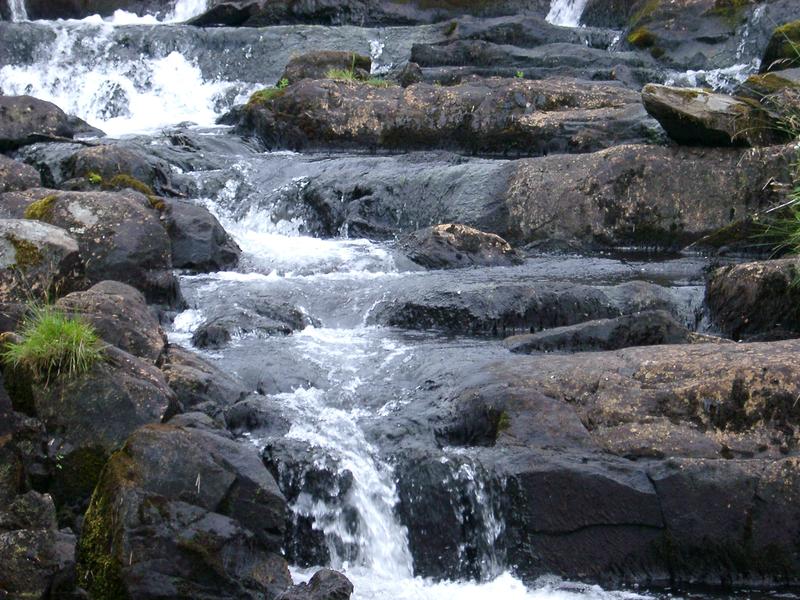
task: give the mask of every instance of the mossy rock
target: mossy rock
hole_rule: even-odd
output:
[[[51,194],[33,202],[25,209],[24,216],[27,219],[47,221],[52,217],[54,205],[58,198],[57,194]]]
[[[723,19],[729,25],[733,27],[743,21],[746,17],[746,11],[752,4],[752,0],[715,0],[714,6],[706,14],[717,16]]]
[[[247,105],[250,108],[269,105],[273,100],[284,95],[286,89],[272,88],[264,88],[266,89],[259,90],[253,93],[248,100]]]
[[[650,48],[656,45],[656,38],[654,34],[645,27],[639,27],[633,31],[626,37],[629,44],[637,48]]]
[[[796,66],[800,66],[800,19],[783,25],[775,29],[769,42],[762,59],[761,72],[765,72],[785,69]]]

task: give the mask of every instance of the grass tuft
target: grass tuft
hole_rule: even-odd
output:
[[[344,81],[354,81],[357,79],[356,74],[354,69],[329,69],[326,73],[325,78],[330,79]]]
[[[99,336],[91,325],[78,318],[72,317],[51,306],[39,306],[31,309],[31,313],[24,321],[18,333],[21,340],[8,343],[1,354],[3,361],[15,368],[23,368],[29,371],[36,380],[46,385],[54,378],[60,376],[72,377],[87,372],[90,368],[105,357]]]

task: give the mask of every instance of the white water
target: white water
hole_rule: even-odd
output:
[[[27,12],[25,4],[25,0],[8,0],[8,5],[10,12],[10,17],[12,22],[17,22],[26,21],[28,18]]]
[[[581,17],[587,5],[587,0],[552,0],[551,7],[545,19],[552,24],[567,27],[575,27],[579,26]]]
[[[112,25],[101,22],[97,24],[82,23],[53,25],[56,36],[50,47],[39,53],[40,59],[30,65],[9,65],[0,69],[0,92],[11,95],[27,94],[53,102],[67,112],[78,116],[112,136],[143,132],[155,132],[164,127],[187,121],[203,126],[213,125],[220,112],[229,105],[232,97],[239,102],[245,101],[255,86],[231,82],[205,80],[199,68],[177,51],[160,57],[139,56],[132,60],[106,60],[114,42]]]

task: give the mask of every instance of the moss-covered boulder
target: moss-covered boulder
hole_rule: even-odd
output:
[[[797,284],[800,273],[800,261],[792,258],[738,264],[724,267],[713,272],[707,284],[706,299],[712,322],[728,335],[736,339],[749,338],[776,339],[796,337],[800,332],[800,288]]]
[[[53,298],[73,290],[85,288],[84,265],[81,259],[78,242],[62,228],[40,222],[17,219],[0,219],[0,302],[23,302]]]
[[[788,140],[788,136],[779,129],[775,120],[758,102],[695,88],[678,88],[648,83],[641,92],[644,105],[650,115],[656,118],[672,139],[681,144],[715,146],[747,145],[752,146],[773,144]]]
[[[121,144],[102,144],[79,149],[68,157],[61,166],[61,175],[65,180],[82,179],[95,186],[95,189],[115,188],[113,178],[128,177],[156,191],[168,181],[168,166],[155,159],[149,158],[139,151]]]
[[[761,72],[785,69],[800,66],[800,19],[781,25],[775,29],[763,56],[761,64]]]
[[[147,306],[145,299],[137,289],[119,282],[108,281],[97,284],[86,291],[74,292],[57,300],[56,306],[83,319],[92,325],[103,340],[133,355],[154,363],[159,362],[166,348],[166,337],[157,319]]]
[[[86,266],[86,275],[92,283],[108,280],[115,280],[130,284],[140,290],[149,302],[174,306],[182,303],[178,282],[172,273],[170,238],[161,223],[158,211],[152,208],[148,197],[133,190],[118,192],[65,192],[35,188],[24,192],[6,193],[0,200],[3,209],[17,217],[41,221],[62,227],[72,234],[78,242],[81,256]]]
[[[86,373],[74,376],[59,375],[46,382],[27,379],[34,413],[44,424],[50,438],[50,449],[55,465],[50,489],[61,508],[81,510],[85,505],[107,458],[134,431],[142,425],[160,421],[178,410],[173,393],[159,370],[151,364],[112,346],[104,348],[105,359],[97,363]],[[9,376],[24,384],[26,380],[23,372],[12,372]]]
[[[326,50],[319,50],[292,57],[286,66],[280,80],[290,84],[306,78],[315,79],[327,78],[330,71],[334,71],[352,73],[353,78],[367,79],[371,71],[372,62],[370,57],[353,52]]]
[[[0,508],[0,595],[10,598],[28,599],[52,597],[64,597],[64,583],[74,581],[75,552],[76,538],[71,532],[57,530],[55,508],[51,498],[32,491],[16,498]]]
[[[279,554],[285,527],[287,505],[277,485],[261,461],[256,448],[248,443],[235,441],[226,432],[209,428],[205,420],[184,415],[180,425],[151,425],[138,430],[110,460],[101,477],[85,519],[79,545],[79,582],[98,600],[116,600],[120,598],[161,598],[272,599],[292,584],[285,561]]]
[[[16,160],[11,159],[3,155],[0,155],[0,193],[22,190],[41,186],[41,178],[38,172],[31,166]]]
[[[647,142],[653,138],[654,123],[647,117],[638,94],[617,85],[564,78],[537,80],[492,77],[472,80],[453,86],[438,86],[422,83],[403,88],[397,86],[377,87],[367,83],[302,79],[266,101],[248,103],[241,112],[239,131],[250,134],[255,133],[269,148],[310,149],[375,149],[385,151],[439,149],[493,156],[517,155],[528,156],[556,153],[585,153],[622,143]]]
[[[443,224],[420,230],[406,236],[400,240],[400,249],[412,261],[429,269],[443,269],[476,266],[510,266],[524,262],[522,256],[507,242],[498,235],[483,232],[474,228],[459,224]]]

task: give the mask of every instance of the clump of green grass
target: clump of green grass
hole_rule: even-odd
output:
[[[328,79],[348,81],[354,81],[357,79],[356,74],[354,69],[329,69],[326,73],[325,77]]]
[[[39,306],[31,309],[30,315],[25,319],[18,333],[21,339],[7,344],[1,355],[4,362],[16,368],[26,369],[34,379],[46,385],[54,378],[61,376],[72,377],[86,372],[105,357],[99,336],[91,325],[78,318],[70,316],[51,306]]]

